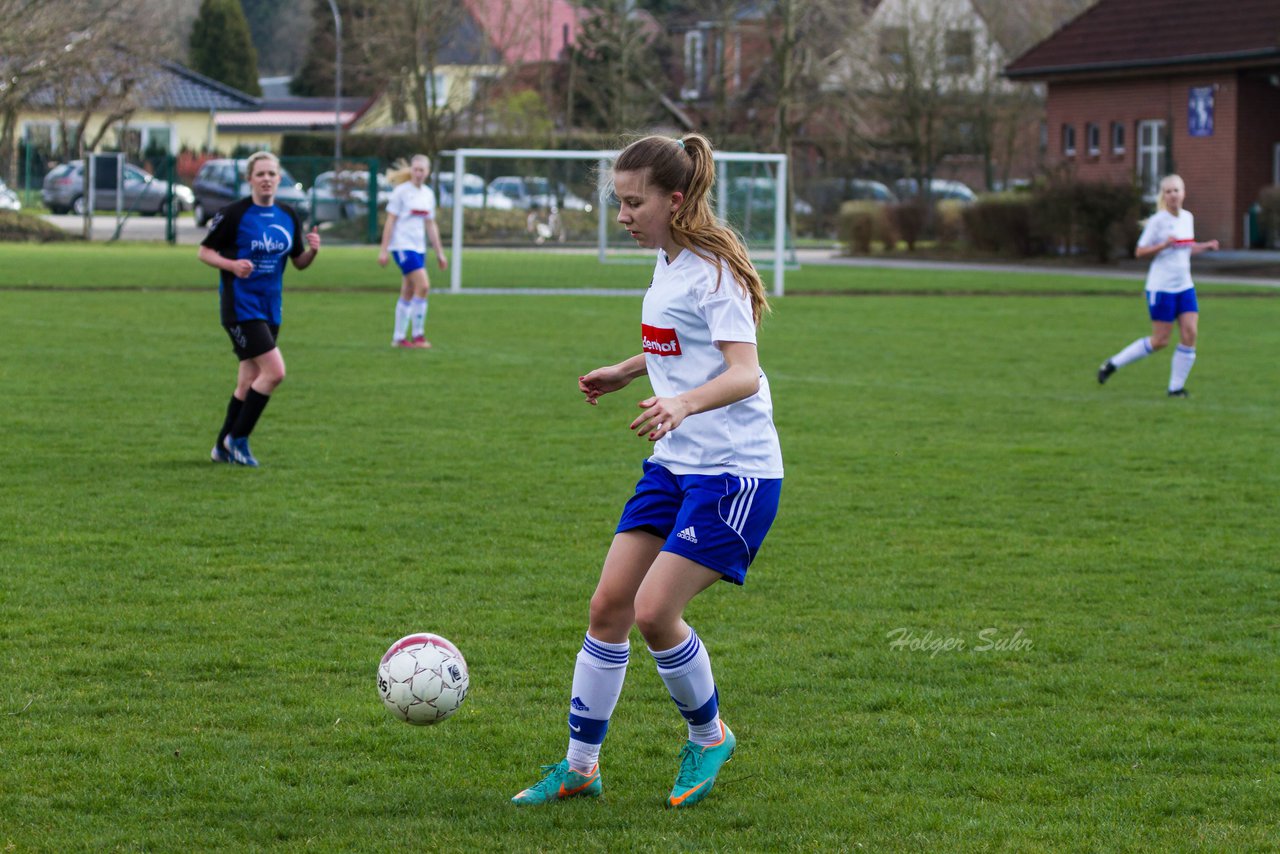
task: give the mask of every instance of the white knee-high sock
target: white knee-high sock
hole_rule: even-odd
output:
[[[425,328],[425,323],[428,307],[428,303],[426,298],[413,298],[411,305],[411,312],[413,331],[413,335],[415,338],[424,336]]]
[[[1178,344],[1172,359],[1170,379],[1168,389],[1170,391],[1177,391],[1183,388],[1196,359],[1196,348]]]
[[[1113,356],[1109,360],[1114,366],[1118,368],[1146,357],[1150,355],[1153,351],[1148,337],[1144,337],[1135,341]]]
[[[395,313],[395,324],[393,332],[393,340],[396,341],[404,340],[410,320],[410,314],[411,304],[409,300],[399,299],[396,304]]]
[[[568,718],[569,738],[567,756],[571,769],[587,775],[596,766],[609,721],[622,690],[629,658],[629,643],[612,644],[597,640],[587,633],[577,656]]]
[[[662,651],[649,650],[655,661],[659,673],[671,696],[688,725],[689,740],[701,745],[716,744],[721,738],[718,709],[718,697],[708,652],[691,627],[689,635],[685,641],[670,650]]]

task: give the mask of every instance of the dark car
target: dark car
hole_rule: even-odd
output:
[[[86,201],[84,195],[84,161],[76,160],[58,165],[47,174],[42,185],[42,200],[53,214],[63,214],[71,211],[78,215],[85,214]],[[122,210],[151,215],[165,212],[169,196],[169,182],[156,178],[137,166],[125,163],[123,167],[123,198],[121,204]],[[192,191],[183,184],[173,184],[173,195],[178,211],[189,210],[195,202]],[[116,210],[117,202],[115,191],[100,191],[95,194],[95,207],[99,210]]]
[[[250,190],[245,174],[248,159],[214,159],[205,162],[197,173],[193,186],[195,199],[194,216],[198,225],[203,226],[220,210],[228,204],[250,195]],[[307,215],[307,198],[302,186],[282,166],[280,183],[275,199],[294,208],[305,219]]]

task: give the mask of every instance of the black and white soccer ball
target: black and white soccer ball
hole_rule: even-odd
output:
[[[379,695],[387,709],[399,720],[415,725],[431,725],[444,720],[454,714],[466,699],[469,685],[469,673],[465,660],[456,646],[441,636],[429,633],[415,633],[402,638],[391,645],[379,663],[377,678]]]

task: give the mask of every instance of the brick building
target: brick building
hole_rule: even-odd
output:
[[[1081,180],[1137,181],[1151,200],[1160,177],[1169,172],[1181,173],[1187,184],[1187,207],[1195,213],[1198,239],[1218,238],[1224,247],[1246,247],[1245,215],[1263,187],[1280,183],[1280,0],[1102,0],[1005,67],[1009,79],[1046,82],[1049,162],[1072,171]]]

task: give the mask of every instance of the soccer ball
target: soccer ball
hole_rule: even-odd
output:
[[[437,723],[454,714],[465,700],[469,685],[469,673],[464,659],[457,647],[443,637],[428,633],[415,633],[402,638],[391,645],[379,664],[377,677],[379,694],[385,706],[398,719],[414,725],[429,725]]]

